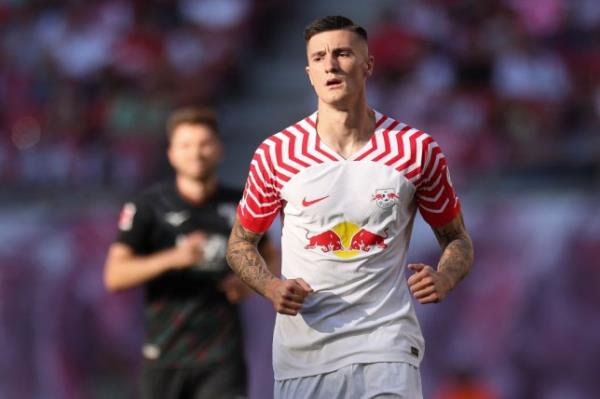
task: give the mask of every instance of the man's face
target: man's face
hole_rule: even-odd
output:
[[[356,33],[346,30],[336,30],[318,33],[307,42],[307,50],[308,64],[306,71],[320,101],[334,105],[343,105],[351,102],[364,93],[366,79],[371,75],[373,68],[373,58],[369,56],[367,43]]]
[[[189,178],[199,180],[205,180],[213,176],[216,171],[217,166],[222,157],[222,149],[220,141],[217,136],[209,126],[200,124],[181,124],[176,127],[171,137],[171,141],[167,153],[168,159],[178,175]]]

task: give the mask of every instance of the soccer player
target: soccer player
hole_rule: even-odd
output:
[[[424,352],[424,342],[411,300],[411,294],[422,304],[436,303],[444,299],[469,271],[473,258],[472,244],[463,222],[460,204],[451,183],[445,158],[439,146],[429,135],[370,108],[365,97],[366,80],[373,73],[374,59],[369,55],[366,32],[347,18],[337,16],[320,19],[306,28],[305,34],[308,63],[306,71],[318,98],[318,111],[266,139],[255,152],[243,196],[238,206],[236,222],[230,235],[227,258],[232,269],[255,290],[270,300],[278,313],[274,335],[275,398],[422,398],[419,368]],[[415,214],[417,209],[432,228],[441,246],[441,256],[437,267],[421,264],[404,265]],[[255,246],[279,212],[282,216],[282,279],[270,273]],[[407,268],[412,274],[406,281],[405,274]]]
[[[243,357],[241,332],[236,305],[250,291],[228,267],[225,259],[227,239],[235,218],[235,209],[241,195],[240,191],[224,187],[218,183],[216,169],[223,152],[219,136],[216,116],[212,110],[203,108],[186,108],[174,111],[168,122],[168,159],[176,174],[175,180],[158,184],[146,190],[134,201],[124,205],[120,218],[118,236],[110,248],[105,267],[105,286],[112,291],[144,285],[145,289],[145,343],[142,349],[144,359],[141,380],[142,398],[183,399],[242,398],[246,391],[245,363]],[[269,242],[263,241],[260,250],[269,260],[272,252]]]

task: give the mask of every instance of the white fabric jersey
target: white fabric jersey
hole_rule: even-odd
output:
[[[401,361],[418,366],[423,356],[424,343],[404,275],[406,256],[415,213],[418,208],[426,221],[436,227],[448,223],[459,213],[460,205],[451,184],[444,157],[438,145],[426,134],[376,112],[376,131],[369,143],[347,160],[321,142],[316,131],[316,113],[265,140],[255,152],[243,197],[238,207],[238,216],[244,228],[259,233],[266,231],[278,213],[282,212],[282,276],[287,279],[302,278],[315,290],[306,299],[298,316],[277,315],[274,337],[273,360],[276,380],[326,373],[354,363]]]

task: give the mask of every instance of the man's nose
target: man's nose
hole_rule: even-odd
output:
[[[326,72],[335,72],[339,71],[339,64],[337,59],[338,58],[334,56],[330,54],[325,56],[325,62]]]

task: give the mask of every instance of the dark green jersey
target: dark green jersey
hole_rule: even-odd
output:
[[[162,183],[144,191],[135,201],[125,204],[120,217],[117,241],[128,245],[139,255],[150,254],[177,245],[184,235],[198,231],[205,233],[208,237],[203,247],[204,261],[190,268],[169,271],[147,283],[145,301],[145,344],[143,348],[144,357],[153,364],[169,366],[211,365],[223,362],[243,362],[241,330],[236,307],[228,302],[224,294],[218,290],[217,285],[230,271],[225,260],[226,243],[234,220],[236,207],[241,195],[240,191],[219,187],[209,200],[199,205],[186,202],[179,194],[174,183]]]

